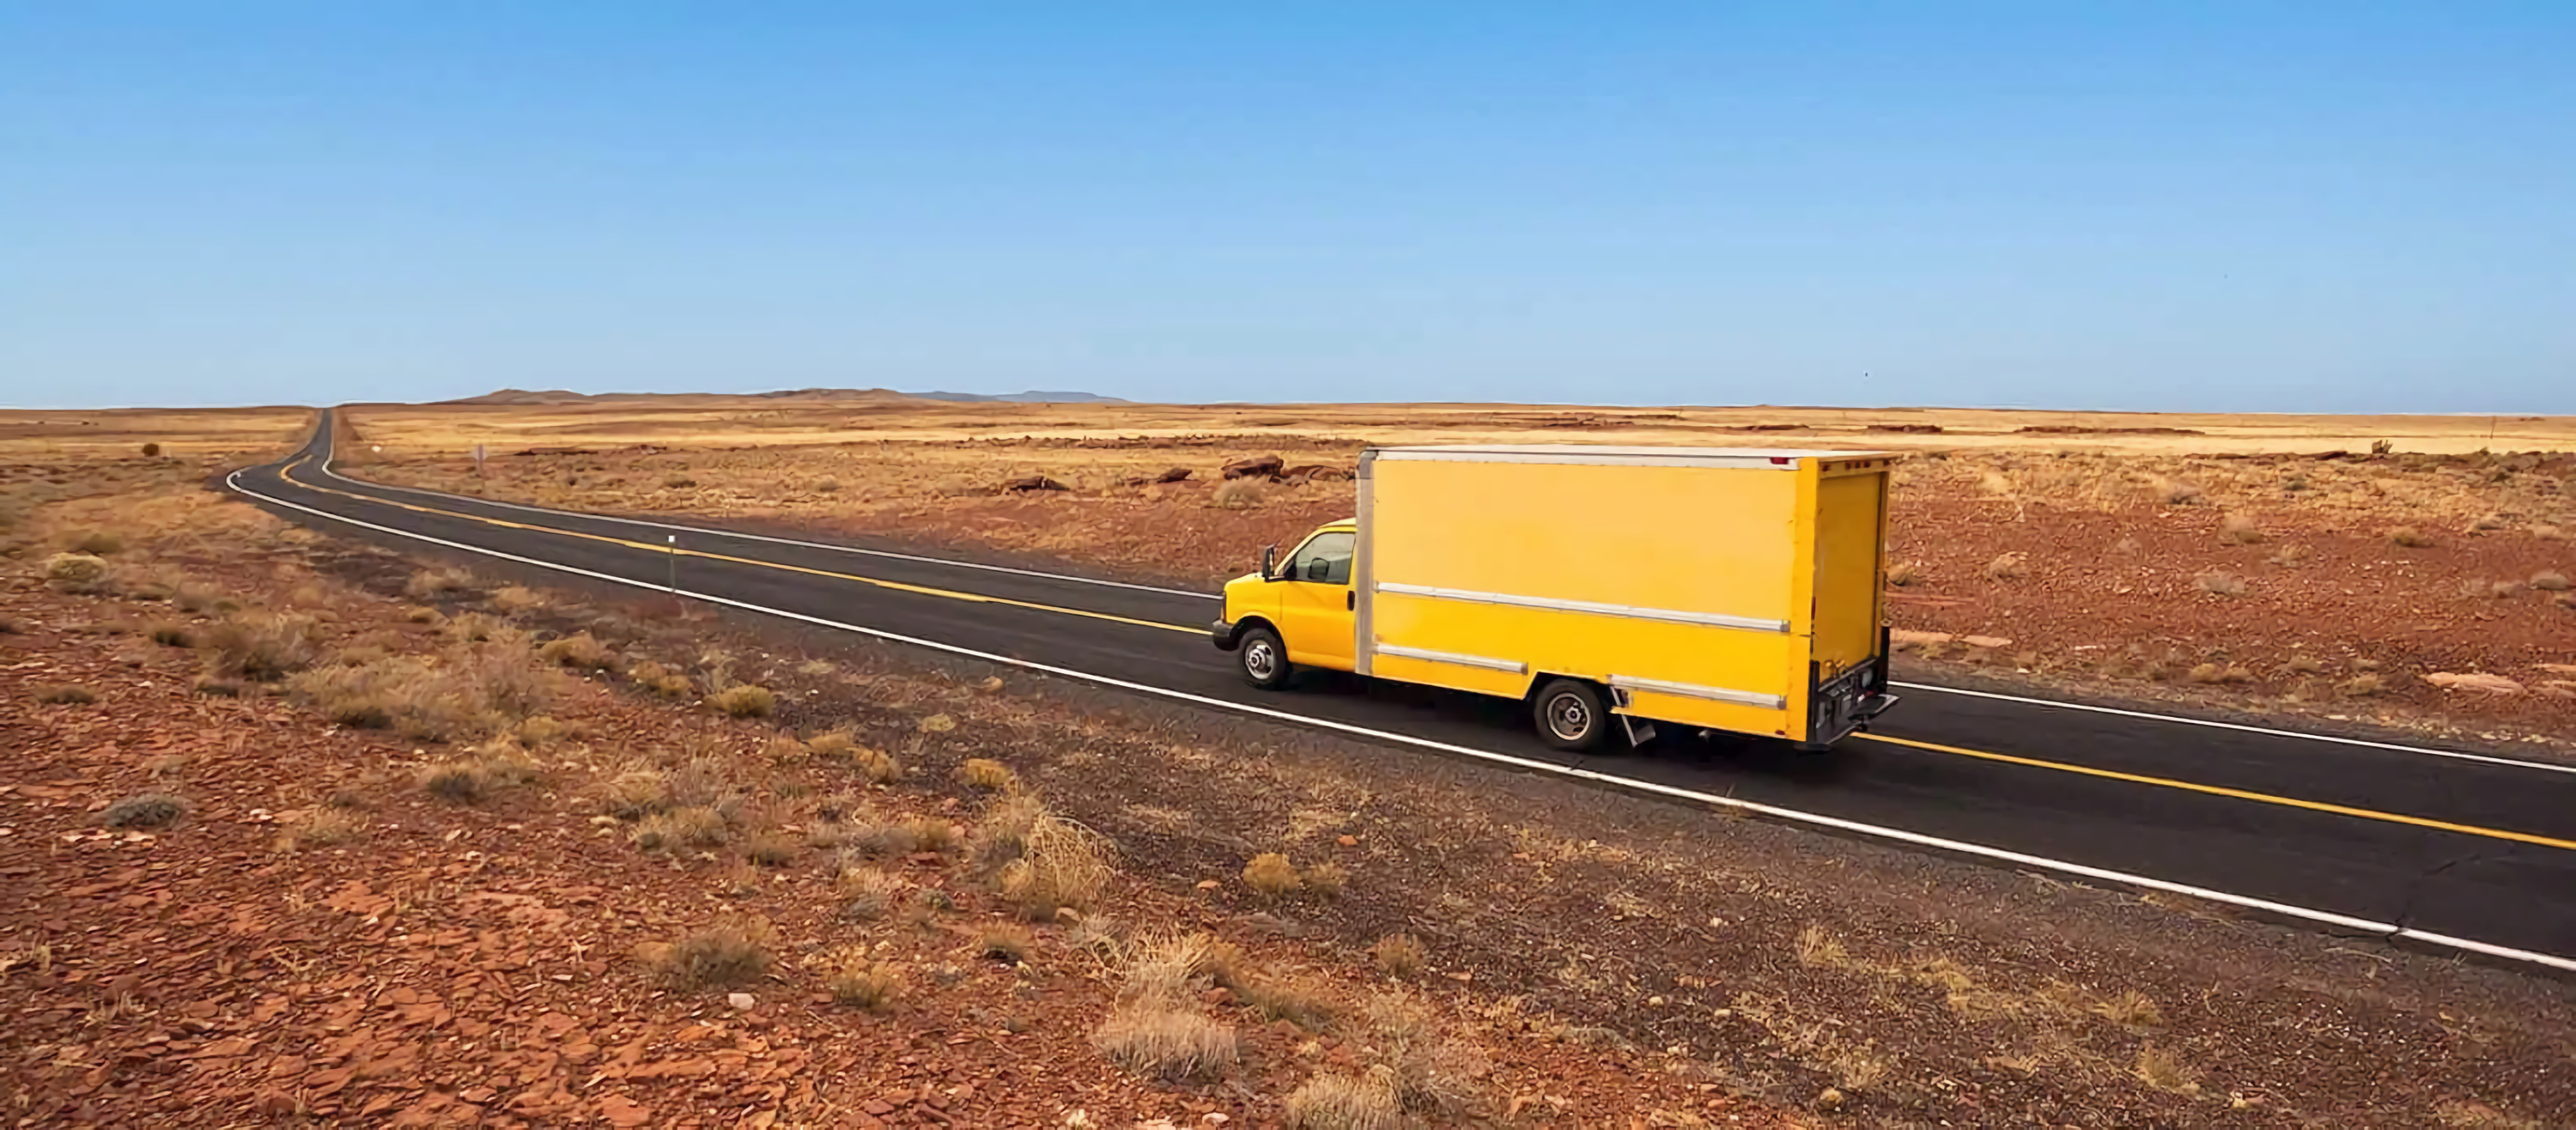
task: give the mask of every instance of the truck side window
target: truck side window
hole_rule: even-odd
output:
[[[1350,581],[1356,534],[1344,532],[1328,532],[1315,536],[1299,549],[1292,563],[1291,576],[1300,581],[1347,585]]]

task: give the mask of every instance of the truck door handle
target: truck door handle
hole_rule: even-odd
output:
[[[1346,592],[1346,610],[1355,610],[1355,606],[1356,596],[1355,591]]]

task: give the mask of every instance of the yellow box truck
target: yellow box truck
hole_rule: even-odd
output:
[[[1785,739],[1808,749],[1830,745],[1891,706],[1882,578],[1892,452],[1560,445],[1370,447],[1359,459],[1357,517],[1320,526],[1282,561],[1269,546],[1259,572],[1228,582],[1213,639],[1254,686],[1278,689],[1302,666],[1522,700],[1544,742],[1564,750],[1596,749],[1616,727],[1634,744],[1651,739],[1654,723]]]

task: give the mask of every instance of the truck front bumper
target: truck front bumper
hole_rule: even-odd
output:
[[[1237,624],[1220,619],[1211,623],[1210,628],[1213,643],[1218,649],[1230,652],[1237,648],[1239,641],[1239,629]]]

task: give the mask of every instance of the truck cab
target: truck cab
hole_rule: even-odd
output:
[[[1292,665],[1343,671],[1354,670],[1357,606],[1353,574],[1359,530],[1356,518],[1323,524],[1281,559],[1274,546],[1265,551],[1261,569],[1225,584],[1223,616],[1211,626],[1216,646],[1237,654],[1245,677],[1257,685],[1275,687],[1285,682]]]

